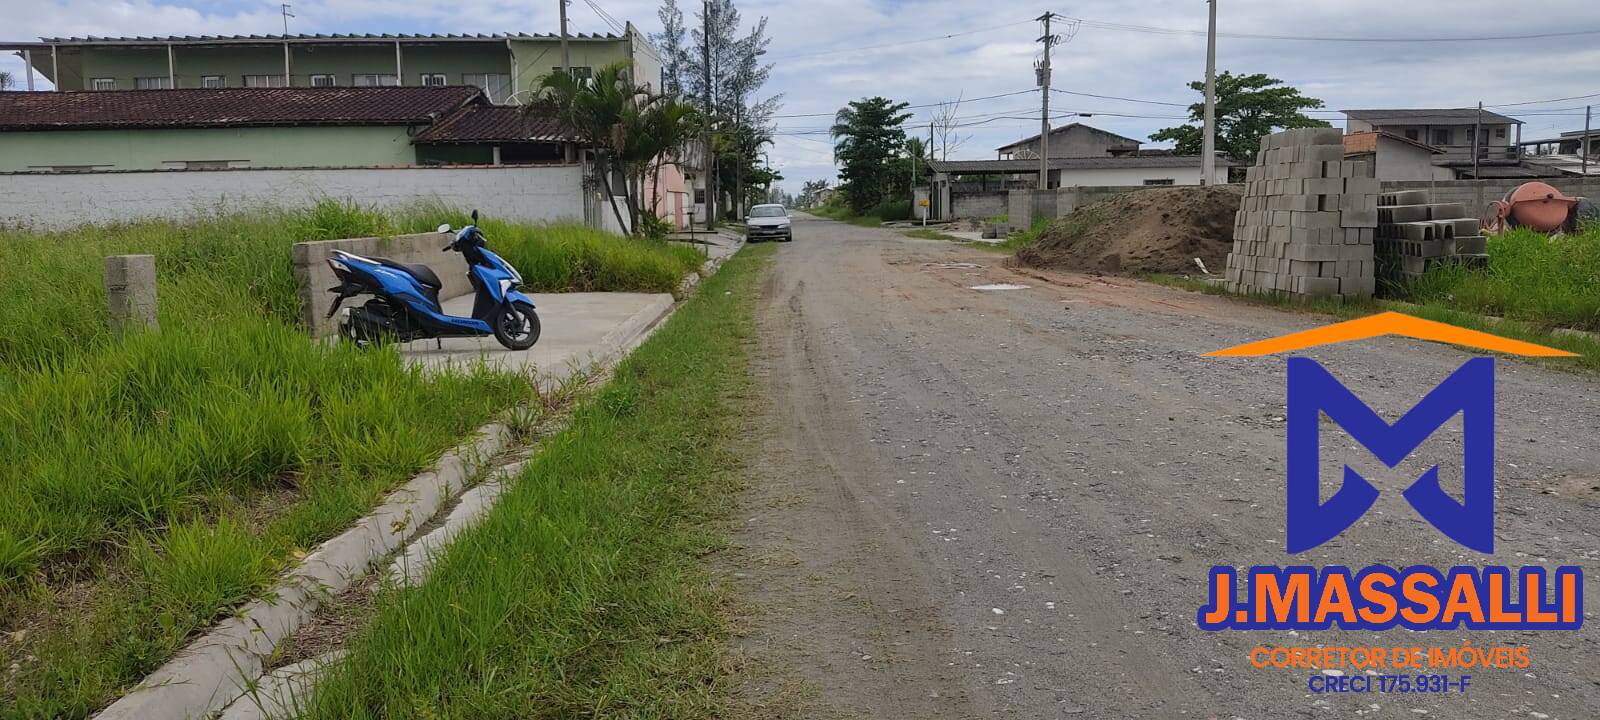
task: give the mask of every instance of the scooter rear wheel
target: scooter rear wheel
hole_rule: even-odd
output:
[[[510,350],[519,351],[528,349],[538,342],[541,331],[541,324],[534,307],[527,303],[516,301],[497,310],[490,321],[497,341]]]

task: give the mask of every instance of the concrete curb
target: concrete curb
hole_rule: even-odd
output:
[[[510,430],[495,422],[479,430],[477,439],[444,455],[433,470],[415,477],[344,533],[324,543],[262,598],[247,603],[236,615],[216,625],[123,697],[95,716],[100,720],[148,720],[154,718],[198,718],[220,709],[239,698],[262,673],[265,662],[283,641],[310,619],[323,600],[339,594],[366,575],[372,565],[401,546],[479,471],[485,461],[500,452],[510,438]]]
[[[226,708],[217,720],[275,720],[297,716],[296,709],[306,707],[309,695],[325,670],[341,661],[348,653],[344,650],[337,650],[321,656],[280,668],[262,677],[255,687]]]
[[[408,546],[388,571],[398,579],[414,583],[424,578],[441,551],[461,532],[491,510],[503,488],[502,479],[512,477],[523,463],[511,463],[494,473],[494,477],[463,495],[463,488],[512,440],[509,427],[493,422],[477,430],[477,438],[443,455],[433,470],[419,474],[346,532],[323,543],[263,597],[246,604],[236,615],[216,625],[121,698],[93,717],[97,720],[199,720],[225,709],[243,719],[263,716],[242,714],[261,709],[254,702],[239,703],[255,685],[258,699],[269,686],[286,697],[265,699],[281,703],[310,689],[316,673],[338,659],[334,657],[312,668],[304,662],[274,671],[263,681],[265,663],[277,648],[311,618],[322,602],[343,592],[365,576],[378,562],[406,545],[452,498],[462,497],[442,525]],[[610,364],[640,346],[682,303],[662,298],[605,337],[595,362]],[[698,274],[707,277],[745,246],[740,238],[726,255],[706,260]]]

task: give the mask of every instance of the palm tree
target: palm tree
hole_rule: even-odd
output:
[[[664,95],[652,94],[649,89],[632,81],[626,61],[600,68],[591,79],[578,79],[564,73],[553,73],[542,80],[540,100],[529,107],[552,114],[594,150],[596,171],[619,223],[638,230],[644,180],[653,162],[658,172],[663,158],[682,149],[692,136],[697,122],[695,110]],[[622,176],[631,223],[625,223],[611,181],[614,174]]]

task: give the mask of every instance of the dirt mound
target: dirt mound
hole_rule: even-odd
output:
[[[1213,274],[1221,274],[1230,248],[1236,212],[1240,209],[1242,192],[1239,186],[1158,188],[1124,193],[1083,207],[1053,223],[1035,243],[1019,251],[1016,257],[1025,264],[1038,267],[1115,272],[1150,272],[1181,273],[1198,271],[1192,259],[1199,257]]]

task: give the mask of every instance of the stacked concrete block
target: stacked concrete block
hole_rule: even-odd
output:
[[[1480,263],[1487,261],[1486,238],[1482,235],[1479,219],[1471,218],[1464,204],[1450,202],[1432,203],[1426,190],[1410,190],[1380,195],[1378,210],[1379,221],[1375,247],[1378,260],[1388,271],[1396,273],[1399,279],[1413,278],[1424,273],[1429,267],[1446,262]]]
[[[1345,161],[1342,133],[1336,128],[1309,128],[1281,132],[1263,137],[1255,165],[1247,170],[1245,192],[1236,221],[1234,243],[1227,262],[1226,281],[1230,291],[1306,298],[1369,298],[1375,290],[1374,242],[1379,221],[1376,198],[1381,191],[1366,162]]]

